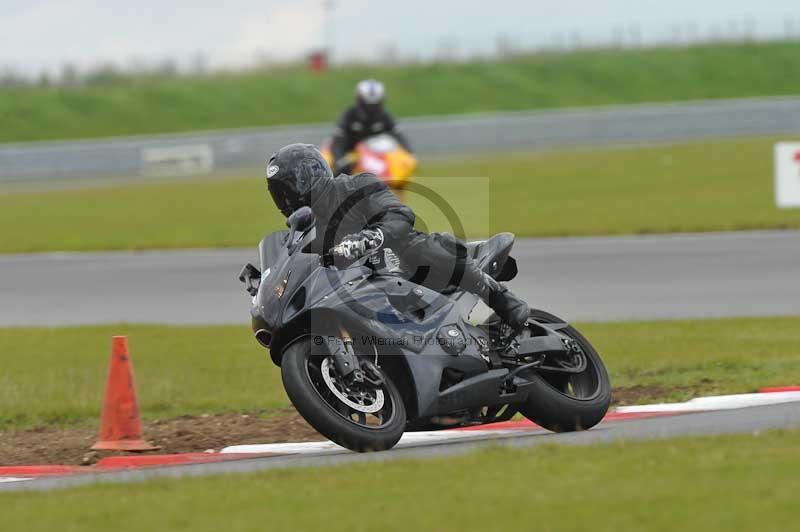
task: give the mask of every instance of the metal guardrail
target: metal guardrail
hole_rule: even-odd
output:
[[[564,146],[586,146],[660,142],[734,136],[800,134],[800,97],[779,97],[773,98],[697,101],[680,103],[650,104],[418,118],[404,119],[402,125],[418,152],[424,156],[510,149],[541,149]],[[261,166],[268,154],[283,145],[298,141],[318,143],[331,133],[332,124],[307,125],[87,140],[25,143],[0,145],[0,181],[37,181],[95,177],[187,175]]]

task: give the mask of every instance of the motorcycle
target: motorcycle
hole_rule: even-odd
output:
[[[385,181],[390,188],[401,194],[409,182],[418,165],[415,157],[401,145],[393,135],[386,133],[370,136],[357,144],[352,152],[347,155],[348,161],[354,165],[353,173],[367,172],[375,175]],[[326,140],[321,147],[320,151],[330,165],[335,166],[331,149],[331,140]]]
[[[612,397],[609,376],[599,354],[585,337],[561,318],[541,310],[532,310],[525,328],[516,336],[494,315],[476,326],[467,319],[479,298],[452,286],[440,293],[409,281],[392,249],[385,248],[349,264],[338,264],[338,246],[321,255],[308,250],[316,235],[314,213],[305,206],[287,218],[288,229],[267,235],[259,244],[260,270],[248,262],[238,276],[252,297],[251,313],[253,334],[279,368],[286,393],[301,416],[320,433],[341,446],[358,452],[387,450],[396,444],[404,432],[481,425],[505,421],[519,413],[541,426],[554,432],[586,430],[602,421]],[[509,281],[517,275],[517,263],[510,254],[514,241],[513,233],[500,233],[484,241],[468,243],[468,251],[479,266],[499,281]]]

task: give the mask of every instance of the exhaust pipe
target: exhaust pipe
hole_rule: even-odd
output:
[[[271,333],[265,329],[258,329],[254,334],[255,338],[259,344],[266,348],[270,348],[271,338]]]

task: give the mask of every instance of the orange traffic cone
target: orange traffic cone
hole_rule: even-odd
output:
[[[143,441],[143,432],[133,378],[132,364],[128,352],[126,336],[113,336],[112,350],[101,421],[99,441],[92,446],[92,450],[144,451],[159,449]]]

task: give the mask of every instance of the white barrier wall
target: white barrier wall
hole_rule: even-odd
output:
[[[193,144],[151,148],[142,149],[142,163],[141,174],[148,177],[162,177],[210,174],[214,169],[213,147],[208,144]]]
[[[783,142],[775,144],[775,187],[776,205],[780,208],[800,208],[800,142]]]

